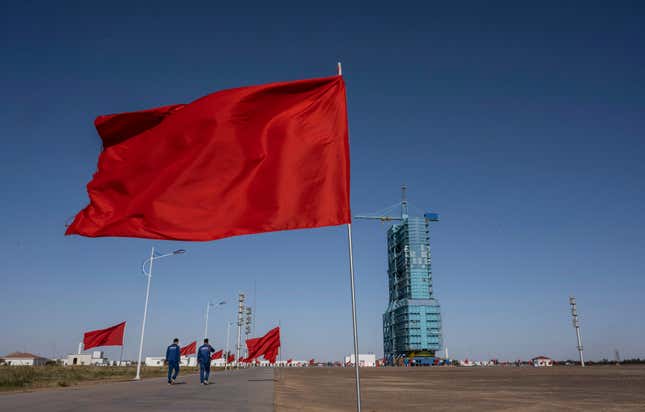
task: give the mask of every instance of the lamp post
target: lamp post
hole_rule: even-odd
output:
[[[206,308],[205,327],[204,334],[204,338],[208,338],[208,327],[209,313],[210,307],[219,307],[227,303],[223,300],[216,303],[212,303],[212,301],[209,301]]]
[[[140,380],[141,361],[145,331],[145,326],[146,322],[150,288],[152,273],[153,261],[159,259],[170,256],[185,253],[184,249],[175,250],[174,252],[160,255],[155,255],[154,247],[152,247],[150,258],[145,261],[142,266],[142,272],[147,278],[147,283],[146,294],[140,341],[137,366],[137,371],[134,380]],[[146,272],[146,264],[149,264],[148,270]]]

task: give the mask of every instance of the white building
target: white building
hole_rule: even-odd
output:
[[[145,366],[164,366],[165,361],[165,357],[146,357],[144,362]],[[180,361],[180,367],[193,366],[197,366],[197,358],[193,357],[181,356]],[[224,366],[224,359],[211,360],[211,365],[215,366]]]
[[[376,354],[358,354],[359,364],[360,367],[376,367]],[[353,366],[355,363],[355,355],[353,354],[345,357],[345,365],[349,366]]]
[[[74,366],[76,365],[87,366],[91,365],[96,366],[106,366],[110,364],[109,360],[104,356],[104,352],[100,351],[95,351],[90,354],[72,354],[68,355],[66,359],[63,359],[63,366]]]
[[[153,367],[156,366],[164,366],[165,358],[166,357],[146,357],[144,362],[145,366]]]
[[[48,359],[40,356],[29,353],[18,352],[14,352],[7,355],[2,358],[7,365],[12,366],[38,366],[45,365]]]
[[[180,366],[185,366],[183,367],[190,366],[197,366],[197,359],[198,358],[194,357],[181,356],[180,361]]]
[[[539,356],[537,357],[532,359],[533,366],[536,367],[549,367],[553,366],[553,360],[550,358],[543,356]]]

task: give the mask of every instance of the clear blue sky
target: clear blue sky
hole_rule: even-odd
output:
[[[567,297],[577,295],[587,357],[612,357],[615,347],[624,357],[645,356],[645,188],[645,34],[645,8],[638,2],[614,2],[598,8],[584,1],[563,6],[518,7],[514,1],[486,7],[479,2],[365,3],[361,7],[327,2],[302,8],[305,3],[247,2],[235,10],[214,2],[151,2],[147,7],[131,1],[88,4],[4,2],[0,11],[1,52],[0,161],[0,281],[0,354],[19,349],[49,355],[74,351],[83,331],[128,320],[126,358],[135,358],[146,286],[139,267],[153,246],[165,251],[185,247],[187,254],[159,261],[155,268],[145,353],[158,356],[175,335],[185,343],[201,335],[205,302],[210,298],[226,298],[230,305],[210,317],[215,346],[222,347],[225,321],[233,319],[235,294],[241,289],[251,295],[257,282],[257,330],[264,332],[281,321],[286,358],[335,360],[352,350],[345,228],[339,227],[247,236],[206,243],[172,242],[111,238],[63,237],[64,223],[88,202],[85,187],[95,168],[101,143],[92,125],[96,115],[187,102],[218,89],[335,74],[336,60],[342,59],[348,90],[352,159],[352,205],[354,213],[374,212],[398,201],[400,184],[408,183],[410,201],[419,208],[442,214],[432,233],[435,292],[443,305],[445,341],[454,357],[517,359],[543,354],[559,358],[576,357]],[[382,352],[381,317],[387,303],[385,228],[380,222],[355,222],[358,311],[361,352]]]

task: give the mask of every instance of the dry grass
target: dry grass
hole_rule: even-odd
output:
[[[36,367],[24,366],[0,366],[0,391],[21,390],[48,387],[63,387],[75,385],[85,382],[116,381],[123,381],[132,379],[136,373],[136,367],[109,367],[87,366],[71,366],[49,365]],[[165,376],[167,372],[166,368],[158,367],[142,367],[142,377],[154,377]],[[194,372],[196,368],[182,368],[182,372]]]

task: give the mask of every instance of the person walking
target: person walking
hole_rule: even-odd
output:
[[[208,378],[209,380],[211,357],[211,353],[215,352],[214,348],[209,344],[208,338],[204,338],[204,344],[199,347],[197,359],[199,364],[200,370],[200,381],[202,385],[209,385]]]
[[[179,365],[180,361],[180,353],[181,349],[179,345],[179,339],[175,338],[170,346],[168,346],[166,354],[166,361],[168,365],[168,384],[174,384],[180,369]]]

